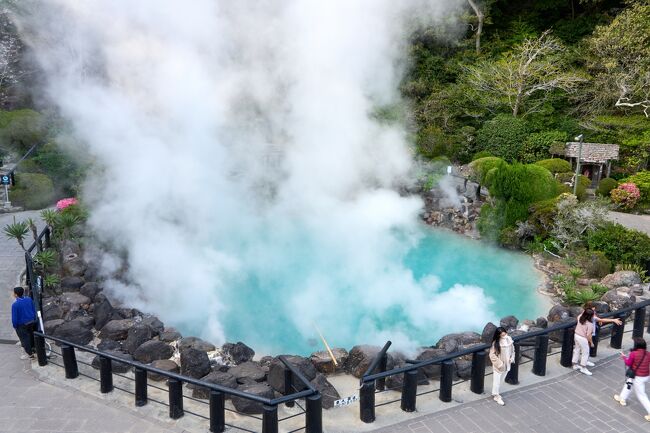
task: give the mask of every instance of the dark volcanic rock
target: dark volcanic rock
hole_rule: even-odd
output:
[[[235,377],[238,383],[244,383],[243,379],[248,378],[252,379],[253,381],[260,382],[264,381],[266,377],[266,373],[259,364],[253,361],[248,361],[238,365],[229,369],[228,372]]]
[[[180,340],[178,347],[181,352],[187,348],[191,348],[206,352],[214,351],[216,348],[214,345],[199,338],[195,337],[185,337]]]
[[[151,367],[153,367],[168,372],[175,373],[179,373],[180,367],[174,361],[167,359],[161,360],[156,360],[151,363]],[[157,381],[162,381],[167,379],[166,376],[151,372],[148,372],[148,376],[150,380]]]
[[[94,300],[96,296],[101,290],[101,289],[96,282],[86,282],[80,289],[80,293],[85,296],[87,296],[90,300],[94,301]]]
[[[491,322],[490,322],[485,325],[481,335],[481,340],[483,343],[490,344],[493,340],[494,334],[497,328],[497,326]]]
[[[112,320],[107,323],[101,329],[99,336],[101,339],[124,340],[127,338],[129,329],[133,326],[133,321],[129,319],[123,319],[119,320]]]
[[[438,358],[446,355],[446,352],[442,349],[428,348],[423,351],[417,356],[416,360],[421,361],[425,360]],[[426,377],[431,378],[439,378],[440,376],[441,368],[440,364],[433,364],[421,368]]]
[[[225,343],[222,347],[222,351],[226,354],[237,364],[243,363],[252,360],[255,354],[254,350],[246,345],[242,342],[238,342],[234,344],[232,343]]]
[[[135,325],[128,330],[127,338],[123,343],[123,347],[125,352],[132,354],[136,351],[137,348],[147,341],[151,340],[154,336],[154,332],[150,326],[145,324],[140,323]]]
[[[51,298],[46,302],[44,302],[42,306],[43,314],[43,320],[46,321],[58,319],[62,319],[64,314],[63,310],[60,306],[56,304],[53,298]]]
[[[131,366],[127,364],[112,360],[112,371],[118,373],[124,373],[128,372],[131,368]],[[120,358],[129,361],[133,361],[133,357],[130,355],[122,352],[116,351],[105,351],[109,354]],[[92,361],[92,367],[96,369],[100,369],[100,363],[99,356],[95,356]]]
[[[335,348],[331,350],[334,358],[337,362],[338,366],[335,365],[328,351],[322,351],[316,352],[311,354],[310,359],[316,370],[322,373],[330,374],[342,370],[349,356],[347,350],[340,348]]]
[[[60,288],[65,292],[79,291],[84,284],[85,283],[84,279],[79,276],[68,276],[70,277],[65,277],[61,279]]]
[[[238,385],[236,378],[232,375],[226,372],[215,371],[201,378],[201,380],[214,384],[226,387],[232,389],[236,389]],[[189,383],[188,388],[189,389],[193,390],[192,395],[194,398],[205,399],[209,399],[210,390],[208,388],[200,387]],[[230,397],[227,393],[224,397],[228,398]]]
[[[58,327],[65,323],[66,322],[62,319],[52,319],[54,320],[49,320],[44,322],[45,333],[54,335],[55,332]]]
[[[79,320],[72,320],[74,321],[67,322],[57,327],[53,335],[56,337],[81,345],[85,345],[89,343],[93,340],[94,336],[91,330],[87,327],[85,323]]]
[[[101,351],[122,351],[122,342],[120,341],[116,341],[108,339],[106,340],[101,340],[99,344],[97,345],[97,349]]]
[[[232,398],[232,402],[235,408],[239,412],[249,414],[258,414],[262,413],[262,404],[246,399],[245,399],[234,396]],[[259,396],[265,398],[274,398],[274,394],[273,389],[266,384],[262,383],[257,383],[251,384],[240,385],[238,389],[241,391]]]
[[[152,330],[155,336],[159,335],[164,329],[164,323],[159,320],[156,316],[147,316],[142,318],[141,324],[148,325]]]
[[[509,332],[516,329],[518,325],[519,321],[515,316],[511,315],[505,317],[500,320],[500,326],[504,328]]]
[[[543,317],[538,317],[534,325],[539,328],[545,329],[548,327],[548,323],[547,319]]]
[[[95,319],[95,329],[100,330],[110,321],[113,314],[113,308],[111,304],[108,300],[104,298],[100,302],[95,304],[93,312],[93,315]]]
[[[144,343],[136,349],[133,355],[134,359],[143,363],[150,363],[157,360],[169,359],[174,353],[174,349],[169,344],[156,340],[152,340]]]
[[[561,305],[554,305],[549,311],[547,318],[548,322],[558,322],[566,320],[570,318],[571,316],[569,308]]]
[[[181,363],[181,374],[196,378],[200,378],[206,376],[211,370],[209,358],[206,352],[196,349],[190,347],[182,350],[180,359]]]
[[[454,333],[443,336],[437,343],[435,347],[441,349],[445,350],[446,353],[452,353],[477,343],[481,342],[481,335],[475,332],[464,332],[462,333]]]
[[[63,274],[72,277],[79,277],[83,276],[87,268],[87,263],[80,257],[75,255],[71,255],[64,258],[63,265]]]
[[[274,390],[284,394],[284,372],[286,368],[279,358],[275,358],[270,365],[267,380],[269,384]],[[313,380],[317,376],[317,371],[309,359],[297,356],[289,355],[285,355],[286,359],[302,373],[305,378],[309,381]],[[293,377],[292,383],[296,390],[300,391],[306,388],[297,377]]]
[[[168,328],[161,332],[159,336],[159,337],[161,341],[170,342],[178,340],[182,338],[182,336],[179,332],[172,328]]]
[[[336,400],[340,399],[340,395],[331,383],[327,379],[324,374],[318,373],[316,377],[311,381],[312,386],[320,392],[322,396],[322,407],[326,409],[332,408]]]
[[[348,359],[345,368],[348,372],[358,378],[361,378],[381,349],[381,348],[377,346],[361,345],[353,347],[349,353]],[[395,363],[392,354],[388,354],[387,369],[392,369]]]

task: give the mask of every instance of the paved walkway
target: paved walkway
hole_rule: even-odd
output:
[[[145,418],[134,409],[118,406],[67,387],[54,386],[39,380],[31,369],[30,361],[22,361],[18,358],[24,353],[18,345],[0,343],[0,425],[0,433],[7,433],[180,433],[184,430],[166,425],[159,421]],[[10,305],[12,301],[11,294],[20,273],[24,267],[24,253],[15,240],[8,239],[0,232],[0,340],[17,340],[11,321]],[[0,215],[0,229],[13,221],[13,215],[18,222],[29,217],[36,218],[40,212],[31,212]],[[32,242],[26,240],[26,246]]]
[[[645,233],[650,235],[650,215],[637,215],[618,212],[609,212],[609,219],[622,225],[628,228],[634,229]]]
[[[611,397],[620,391],[625,378],[622,361],[615,357],[598,363],[599,365],[591,369],[594,374],[591,378],[574,371],[560,377],[502,394],[507,406],[500,407],[489,397],[429,415],[416,417],[412,420],[377,430],[376,433],[493,433],[502,432],[522,433],[526,432],[543,433],[571,433],[583,431],[590,431],[600,433],[628,433],[650,431],[650,422],[645,421],[643,408],[634,396],[630,397],[627,407],[622,407]],[[489,378],[485,386],[492,386]],[[376,416],[382,416],[379,408]]]

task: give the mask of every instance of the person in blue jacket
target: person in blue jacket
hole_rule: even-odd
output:
[[[36,326],[36,315],[33,300],[29,297],[24,297],[24,289],[21,287],[16,287],[13,289],[15,301],[12,305],[12,322],[15,330],[26,353],[21,359],[34,358],[33,352],[34,342],[34,333]]]

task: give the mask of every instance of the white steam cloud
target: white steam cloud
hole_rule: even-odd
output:
[[[417,229],[421,200],[399,196],[393,188],[407,177],[411,162],[403,128],[376,122],[371,114],[376,107],[397,101],[408,24],[448,19],[464,2],[457,0],[193,0],[185,3],[174,0],[45,0],[19,20],[47,77],[47,91],[101,166],[86,187],[84,198],[93,209],[90,224],[98,238],[128,252],[129,276],[138,288],[112,283],[117,294],[145,311],[157,313],[167,323],[191,329],[220,343],[226,339],[222,318],[239,308],[233,290],[246,291],[254,275],[262,292],[237,293],[250,299],[252,310],[269,301],[305,337],[313,335],[313,323],[317,323],[335,346],[342,339],[379,343],[391,335],[404,348],[416,344],[399,325],[382,325],[384,315],[397,307],[409,318],[412,325],[439,331],[481,326],[490,318],[489,301],[480,288],[456,286],[445,292],[436,281],[416,281],[399,260],[414,241],[403,238]],[[241,316],[258,318],[257,331],[273,319],[262,309]],[[374,314],[342,323],[336,317],[353,317],[360,308]]]

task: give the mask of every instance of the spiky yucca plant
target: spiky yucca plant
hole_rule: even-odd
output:
[[[24,221],[18,222],[17,223],[14,216],[14,223],[6,225],[3,230],[7,238],[12,238],[16,240],[23,250],[26,250],[24,244],[24,237],[28,234],[29,230],[28,223]]]

